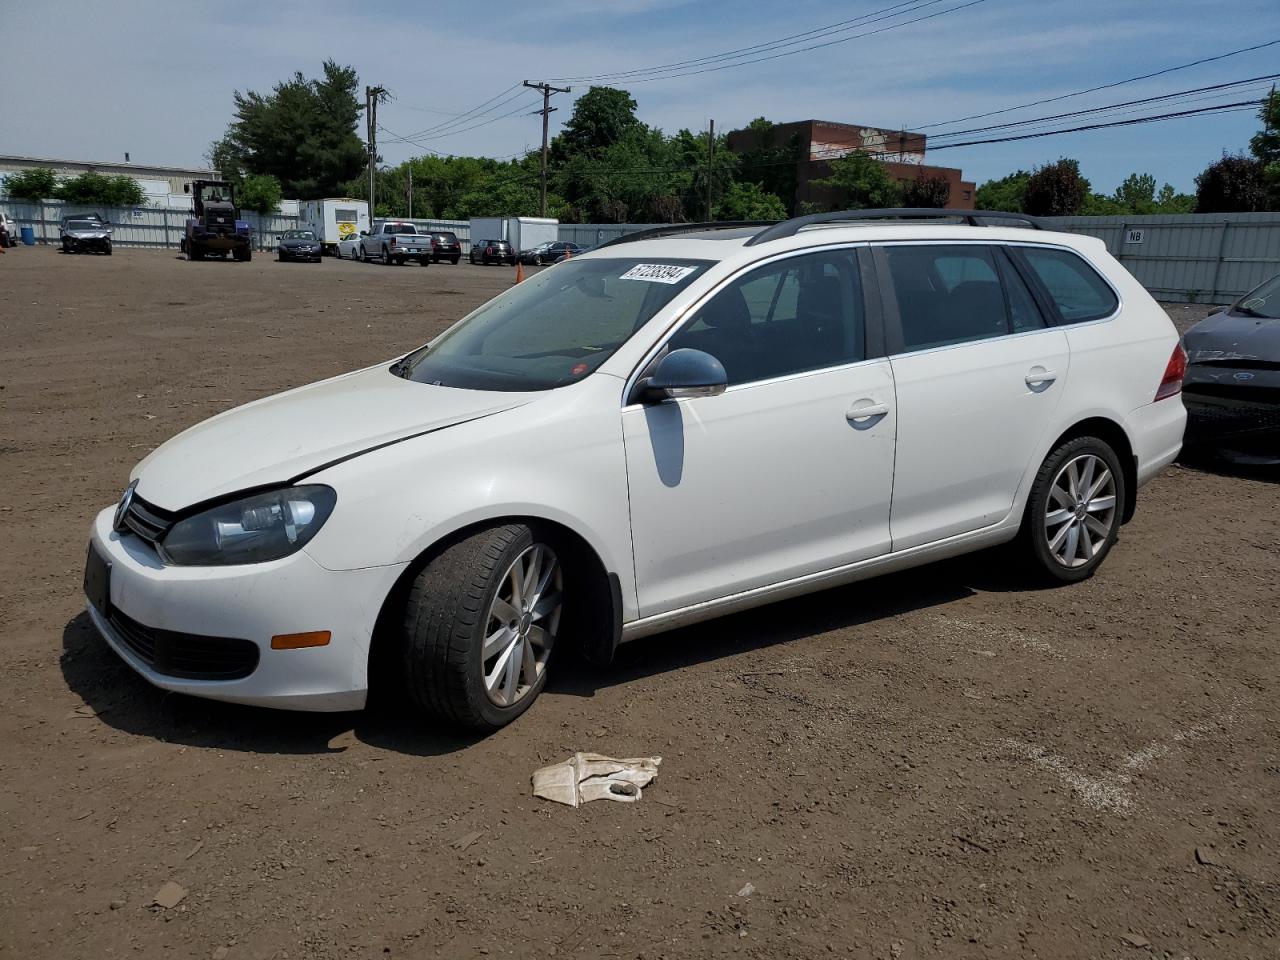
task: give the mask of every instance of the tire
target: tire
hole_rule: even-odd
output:
[[[104,246],[104,251],[105,255],[110,256],[112,255],[112,246],[111,241],[107,240]]]
[[[1096,437],[1086,436],[1066,441],[1048,455],[1033,481],[1019,538],[1020,553],[1041,582],[1074,583],[1090,578],[1104,560],[1118,538],[1127,494],[1119,457],[1108,443]]]
[[[360,250],[360,260],[364,263],[370,263],[371,259],[365,246],[361,243]]]
[[[459,254],[459,256],[451,258],[450,263],[455,266],[459,264],[461,258]]]
[[[481,730],[496,730],[522,715],[546,685],[547,666],[561,622],[564,573],[556,548],[535,529],[519,523],[486,529],[445,549],[419,573],[408,595],[402,632],[401,661],[410,699],[431,717],[458,726]],[[516,564],[525,576],[536,570],[531,582],[542,582],[541,589],[524,594],[515,609],[511,603],[517,580],[511,573]],[[486,658],[484,648],[486,637],[495,639]]]

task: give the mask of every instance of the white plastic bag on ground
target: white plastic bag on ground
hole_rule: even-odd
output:
[[[535,771],[532,778],[534,796],[576,807],[591,800],[606,799],[624,802],[635,802],[641,798],[641,788],[649,784],[657,775],[661,757],[617,759],[593,753],[578,752],[566,760]]]

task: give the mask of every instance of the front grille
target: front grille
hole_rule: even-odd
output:
[[[158,673],[180,679],[205,680],[236,680],[249,676],[257,667],[260,655],[257,645],[248,640],[195,635],[151,628],[139,623],[116,609],[112,609],[107,618],[118,636],[130,651]]]
[[[129,507],[122,519],[123,525],[146,542],[154,546],[160,541],[173,525],[175,519],[174,514],[149,504],[136,495],[131,500]]]
[[[235,226],[235,218],[233,213],[229,211],[208,211],[206,214],[206,225],[207,229],[221,233],[233,231]]]

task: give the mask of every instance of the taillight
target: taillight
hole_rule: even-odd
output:
[[[489,247],[486,249],[486,253],[492,255],[495,253],[495,249],[493,247]]]
[[[1181,392],[1187,366],[1187,355],[1181,344],[1177,343],[1167,365],[1154,399],[1156,401],[1177,395]]]
[[[396,245],[397,241],[395,236],[390,237],[390,246],[394,248]]]

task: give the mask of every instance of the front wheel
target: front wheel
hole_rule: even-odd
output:
[[[112,244],[108,239],[104,244],[104,253],[109,256],[112,255]]]
[[[414,582],[406,605],[401,651],[410,697],[431,716],[462,727],[494,731],[515,719],[529,707],[546,684],[547,666],[562,618],[565,575],[557,550],[536,530],[522,523],[489,528],[446,549],[425,567]]]
[[[1044,580],[1069,583],[1081,581],[1091,576],[1101,564],[1118,538],[1126,495],[1125,480],[1118,457],[1110,445],[1096,437],[1080,437],[1065,442],[1049,454],[1037,474],[1032,486],[1020,536],[1023,550]]]

